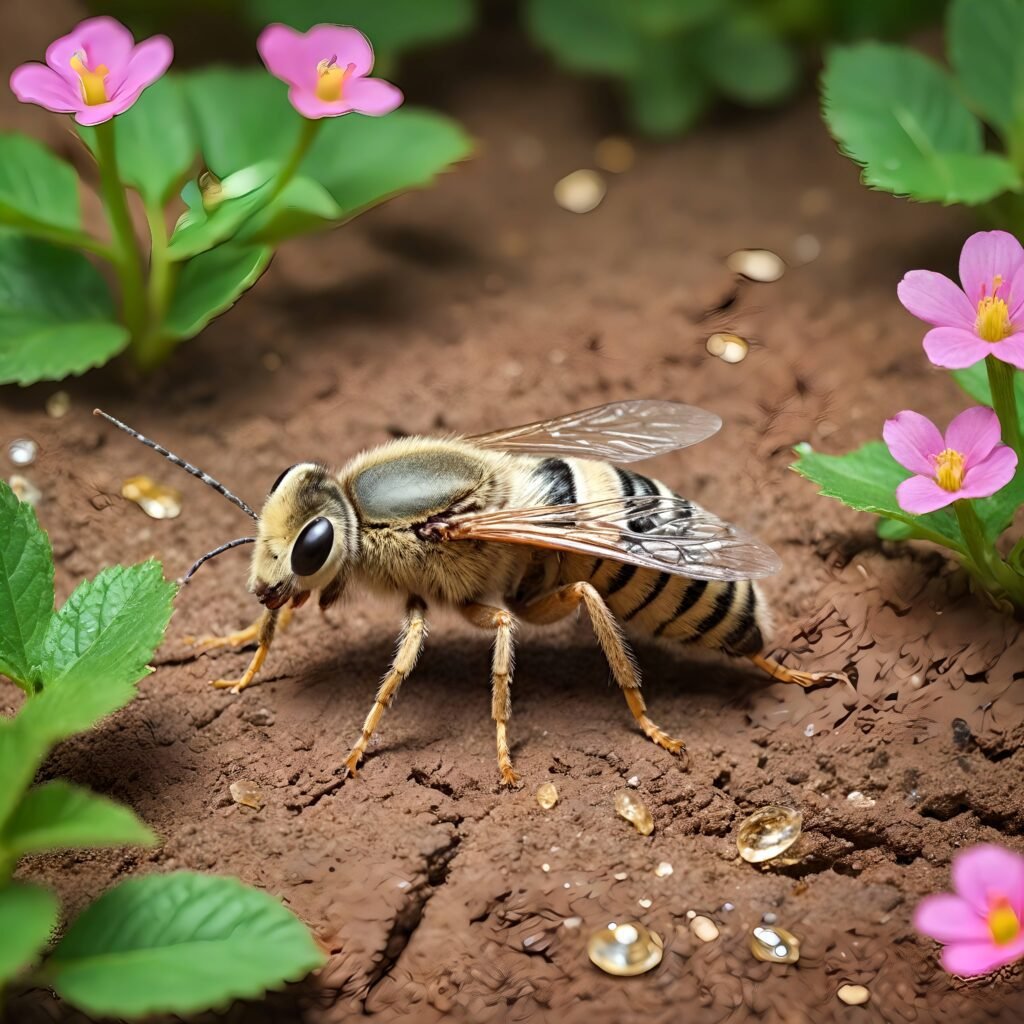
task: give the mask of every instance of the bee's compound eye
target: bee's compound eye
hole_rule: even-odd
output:
[[[327,518],[318,517],[305,526],[294,543],[291,553],[291,569],[296,575],[304,577],[312,576],[320,570],[327,561],[333,546],[334,532],[332,524]]]

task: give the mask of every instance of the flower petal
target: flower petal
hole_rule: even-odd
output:
[[[1001,294],[1007,303],[1012,326],[1013,320],[1021,321],[1024,310],[1024,262],[1018,268],[1009,283],[1009,287],[1002,290]]]
[[[343,87],[343,98],[353,111],[372,116],[379,116],[389,113],[402,104],[404,97],[400,89],[385,80],[371,78],[356,78],[346,81]]]
[[[960,853],[953,859],[951,872],[954,890],[982,914],[987,914],[993,900],[1008,899],[1018,916],[1024,916],[1024,857],[1002,847],[991,844],[982,844],[970,848]]]
[[[1014,236],[1003,230],[973,233],[964,243],[959,262],[959,272],[962,285],[968,299],[975,308],[982,295],[992,295],[994,278],[999,275],[1008,286],[1024,259],[1024,249]]]
[[[334,58],[337,65],[343,69],[350,64],[354,66],[352,74],[357,77],[365,76],[372,70],[374,59],[372,47],[366,37],[355,28],[324,24],[313,26],[305,35],[302,45],[307,60],[314,70],[320,61]]]
[[[951,944],[944,948],[941,955],[941,962],[946,972],[963,977],[970,977],[989,973],[1024,956],[1024,936],[1004,945],[997,945],[993,942],[983,943],[968,942]]]
[[[1010,365],[1024,370],[1024,331],[1012,335],[1002,341],[991,345],[989,354]]]
[[[110,120],[130,107],[136,97],[130,97],[126,93],[116,100],[94,105],[83,104],[75,114],[75,121],[79,124],[85,126],[93,126]]]
[[[10,87],[20,102],[37,104],[51,111],[61,113],[70,113],[81,108],[85,104],[80,94],[63,77],[46,65],[34,62],[21,65],[13,71],[10,77]]]
[[[78,81],[70,65],[71,58],[78,50],[85,53],[87,66],[93,71],[100,65],[105,65],[113,72],[128,62],[135,41],[130,31],[115,19],[104,15],[84,20],[69,33],[51,43],[46,52],[46,63],[69,81]]]
[[[964,455],[966,467],[969,469],[973,463],[985,459],[1000,442],[1001,433],[998,417],[994,410],[985,406],[976,406],[961,412],[950,423],[945,434],[944,447],[950,448]]]
[[[305,38],[303,34],[286,25],[276,23],[267,26],[260,34],[257,41],[257,47],[262,60],[271,74],[291,85],[306,87],[311,90],[315,86],[316,66],[306,58],[303,42]]]
[[[313,91],[298,86],[289,87],[288,97],[289,101],[297,112],[308,119],[315,119],[338,116],[352,112],[347,102],[339,101],[332,102],[321,100]]]
[[[112,69],[105,83],[110,100],[117,101],[123,92],[131,93],[131,105],[142,91],[163,75],[167,70],[173,58],[173,46],[168,36],[158,35],[145,40],[135,47],[126,63],[117,69]]]
[[[884,423],[883,437],[892,455],[899,463],[912,472],[932,477],[935,469],[933,458],[945,448],[945,443],[939,430],[928,418],[912,410],[904,410]]]
[[[956,327],[935,327],[926,334],[923,343],[928,358],[936,366],[953,369],[962,369],[973,365],[988,356],[996,354],[996,346],[984,341],[971,331]]]
[[[923,515],[947,506],[957,499],[958,493],[946,491],[933,479],[920,475],[911,477],[899,484],[896,490],[897,502],[904,511],[917,515]]]
[[[1015,452],[1006,445],[1001,445],[980,462],[967,468],[958,497],[973,498],[989,497],[1005,487],[1014,477],[1018,460]]]
[[[900,301],[906,309],[919,319],[936,326],[956,326],[973,331],[977,314],[976,307],[956,284],[944,275],[927,270],[915,270],[907,273],[897,287],[897,293]]]
[[[942,943],[967,942],[991,942],[991,934],[985,919],[962,897],[949,893],[940,893],[925,897],[918,905],[913,915],[913,925],[916,930]]]

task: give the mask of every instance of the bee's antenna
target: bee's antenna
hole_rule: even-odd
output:
[[[203,564],[226,551],[239,546],[251,543],[255,543],[256,538],[248,537],[243,537],[225,543],[200,557],[189,570],[178,582],[183,586],[187,584],[191,578]]]
[[[238,507],[255,521],[258,521],[257,513],[241,499],[228,490],[225,486],[204,472],[133,429],[121,421],[97,408],[93,415],[98,415],[158,453],[173,463],[211,487]]]

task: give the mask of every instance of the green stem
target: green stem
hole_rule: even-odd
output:
[[[123,319],[135,340],[144,332],[146,323],[146,309],[142,257],[135,234],[126,194],[118,174],[115,132],[113,120],[96,125],[96,134],[101,190],[103,200],[115,243],[115,263],[122,294]]]
[[[274,188],[268,200],[268,204],[280,194],[295,174],[309,150],[320,129],[323,119],[310,119],[304,118],[301,130],[295,146],[289,158],[279,174]]]
[[[987,538],[982,524],[969,499],[960,499],[953,504],[961,531],[965,539],[969,557],[965,561],[968,568],[985,588],[994,594],[1008,597],[1020,611],[1024,612],[1024,579],[1000,558],[993,543]]]
[[[1022,450],[1019,413],[1017,408],[1014,377],[1015,373],[1014,367],[992,356],[987,356],[986,366],[993,402],[993,406],[999,418],[1003,441],[1017,453],[1019,459],[1024,463],[1024,450]]]
[[[146,331],[137,341],[135,347],[135,358],[142,369],[149,369],[163,361],[175,343],[163,335],[162,326],[170,304],[176,279],[177,264],[170,260],[167,253],[168,236],[163,209],[158,205],[145,203],[145,212],[151,239],[151,256],[147,296],[148,314]]]

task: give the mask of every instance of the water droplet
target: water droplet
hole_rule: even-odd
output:
[[[750,944],[751,951],[757,959],[767,962],[790,964],[796,963],[799,959],[800,941],[791,933],[780,927],[759,927],[754,928],[751,933]]]
[[[654,872],[657,877],[662,878],[667,877],[673,874],[673,867],[671,863],[664,861],[658,864]]]
[[[727,363],[734,364],[743,361],[747,356],[749,349],[749,342],[739,335],[731,333],[714,333],[707,338],[706,347],[708,353],[717,357]]]
[[[548,810],[552,809],[558,802],[559,796],[556,786],[552,783],[548,782],[539,786],[536,792],[536,799],[541,808]]]
[[[12,474],[8,482],[16,498],[20,501],[24,502],[33,507],[37,507],[42,498],[42,492],[26,477],[19,474]]]
[[[837,996],[841,1002],[847,1005],[857,1006],[866,1004],[870,998],[870,992],[865,986],[859,985],[843,984],[837,991]]]
[[[38,452],[37,443],[29,439],[21,438],[11,442],[8,447],[8,457],[13,465],[21,467],[29,466],[34,462]]]
[[[123,497],[136,503],[152,519],[173,519],[180,515],[182,508],[182,497],[180,491],[157,483],[147,476],[135,476],[124,481],[121,491]]]
[[[714,921],[707,917],[700,915],[695,915],[690,922],[690,928],[694,935],[703,942],[709,942],[713,941],[719,937],[720,932]]]
[[[633,824],[637,831],[643,835],[650,835],[654,829],[654,822],[649,810],[640,798],[635,794],[626,790],[622,790],[615,795],[615,807],[616,813]]]
[[[59,390],[50,395],[46,401],[45,406],[47,414],[54,419],[59,419],[65,416],[70,408],[70,397],[67,391]]]
[[[571,173],[557,182],[554,188],[554,197],[559,206],[571,212],[582,214],[594,210],[602,201],[606,192],[606,186],[602,177],[593,170],[581,169]]]
[[[263,806],[264,802],[262,794],[256,783],[248,780],[240,780],[230,784],[229,790],[232,798],[236,803],[258,810]]]
[[[769,283],[779,280],[785,272],[785,263],[776,253],[765,249],[744,249],[731,253],[725,263],[731,271],[749,280],[761,283]]]
[[[613,922],[592,934],[588,941],[587,950],[590,961],[606,973],[618,976],[635,976],[651,970],[661,962],[663,955],[663,943],[660,937],[640,923],[627,923],[617,924]]]
[[[763,862],[778,856],[790,847],[800,836],[802,825],[802,815],[800,811],[780,806],[769,805],[759,809],[741,823],[737,833],[737,846],[741,857],[751,863]]]
[[[610,136],[600,141],[595,148],[594,155],[597,166],[606,171],[617,174],[627,172],[632,166],[635,159],[635,148],[628,139],[618,136]]]

